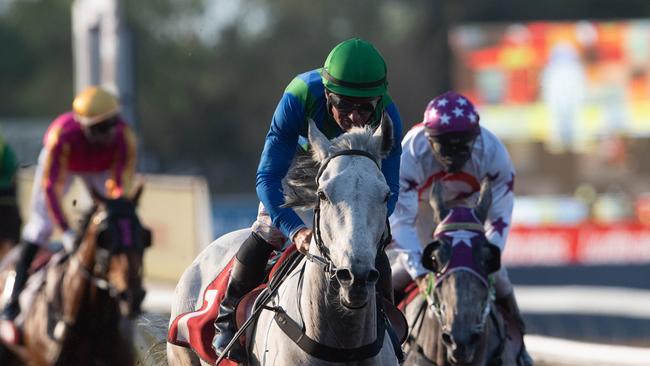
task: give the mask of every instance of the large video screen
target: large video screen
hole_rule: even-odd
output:
[[[450,30],[450,41],[455,63],[453,78],[455,87],[478,104],[483,124],[505,139],[540,140],[559,147],[579,149],[605,137],[615,135],[638,136],[650,136],[650,20],[600,22],[536,22],[517,24],[465,24]]]

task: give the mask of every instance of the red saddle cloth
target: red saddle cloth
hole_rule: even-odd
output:
[[[411,303],[419,294],[419,290],[416,283],[413,281],[407,285],[404,290],[404,296],[399,302],[397,306],[398,309],[403,312],[405,311],[407,305]]]
[[[204,361],[214,365],[218,357],[212,348],[212,341],[215,333],[214,322],[217,316],[220,304],[224,297],[229,280],[234,256],[204,291],[201,308],[195,311],[184,313],[177,316],[171,324],[168,332],[167,341],[175,345],[190,348]],[[261,286],[242,298],[237,308],[237,325],[241,326],[243,322],[242,318],[248,315],[255,299],[265,285]],[[270,272],[269,277],[271,279],[280,264],[297,249],[293,245],[285,250]],[[225,366],[233,366],[238,364],[225,358],[220,365]],[[240,341],[245,347],[245,336],[241,336]]]

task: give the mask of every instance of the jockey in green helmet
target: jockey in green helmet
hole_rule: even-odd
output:
[[[287,173],[298,148],[308,149],[307,131],[309,119],[313,120],[320,131],[331,140],[354,126],[378,126],[383,115],[389,116],[393,125],[393,146],[389,156],[382,160],[382,171],[392,193],[387,203],[388,215],[392,213],[396,203],[399,190],[399,172],[401,149],[402,125],[398,110],[387,93],[387,68],[383,57],[371,43],[354,37],[341,43],[330,52],[323,67],[297,75],[286,88],[273,116],[258,168],[256,182],[257,194],[261,201],[257,219],[252,227],[252,232],[239,249],[234,261],[228,286],[215,323],[216,333],[212,344],[218,356],[222,354],[235,333],[234,310],[240,298],[259,284],[264,278],[267,261],[272,250],[284,250],[289,243],[293,243],[303,253],[307,251],[311,240],[312,232],[292,208],[284,207],[282,180]],[[379,289],[385,296],[392,297],[390,266],[384,251],[378,257],[376,266],[380,274]],[[226,356],[232,360],[242,362],[245,358],[245,351],[236,343]]]

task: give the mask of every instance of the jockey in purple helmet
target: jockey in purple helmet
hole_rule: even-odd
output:
[[[394,240],[393,285],[399,291],[412,279],[423,289],[424,283],[423,279],[427,271],[421,264],[421,253],[423,246],[430,242],[434,231],[431,208],[428,202],[428,194],[434,181],[441,182],[443,186],[443,198],[448,206],[463,204],[474,204],[478,198],[481,182],[485,178],[491,179],[493,200],[485,224],[487,240],[502,251],[505,245],[511,222],[513,208],[515,171],[506,148],[494,134],[479,124],[480,118],[472,103],[462,94],[447,92],[431,100],[426,107],[423,122],[415,126],[405,135],[402,145],[399,198],[394,212],[390,219]],[[502,267],[495,275],[496,302],[509,312],[516,320],[523,333],[524,325],[506,269]],[[523,347],[520,355],[523,366],[533,363]]]

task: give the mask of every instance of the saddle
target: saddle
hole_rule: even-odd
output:
[[[212,364],[216,362],[217,356],[212,347],[212,340],[215,333],[214,322],[218,314],[220,304],[224,297],[234,259],[234,256],[212,282],[208,285],[203,294],[202,305],[198,310],[184,313],[177,316],[170,325],[167,340],[171,344],[193,349],[196,354],[205,362]],[[240,327],[250,315],[254,303],[257,297],[267,285],[264,283],[249,293],[244,295],[237,306],[236,312],[237,326]],[[290,257],[301,257],[294,246],[289,246],[272,266],[267,277],[272,278],[283,263],[288,261]],[[237,364],[225,358],[221,365],[232,366]],[[245,348],[246,338],[244,334],[239,340]]]
[[[399,298],[396,297],[397,308],[403,313],[406,309],[407,305],[411,303],[419,294],[419,290],[417,285],[413,280],[404,288],[403,292]]]

